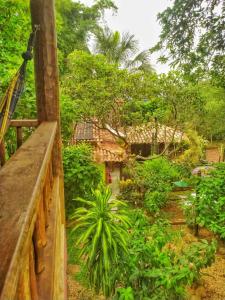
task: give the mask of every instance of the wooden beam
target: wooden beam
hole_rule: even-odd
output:
[[[37,119],[30,119],[18,120],[14,119],[16,120],[11,120],[10,123],[10,127],[38,127],[39,123]]]

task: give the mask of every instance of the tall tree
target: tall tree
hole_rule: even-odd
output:
[[[81,51],[75,51],[69,55],[67,60],[68,66],[67,72],[63,78],[62,92],[66,95],[68,95],[67,100],[63,106],[63,111],[67,110],[69,100],[73,106],[74,120],[81,119],[85,121],[96,119],[99,121],[102,127],[108,129],[108,124],[114,131],[125,143],[127,142],[126,135],[124,136],[127,126],[140,124],[151,118],[153,112],[156,108],[154,95],[156,90],[155,83],[157,79],[156,74],[147,74],[141,71],[132,73],[125,69],[121,69],[115,64],[109,63],[104,55],[94,55]],[[120,128],[123,128],[123,134],[121,134]]]
[[[225,0],[174,0],[172,5],[157,16],[162,27],[159,43],[151,50],[164,50],[160,60],[164,61],[169,59],[173,65],[180,66],[187,72],[190,73],[197,72],[197,75],[202,74],[202,72],[209,71],[215,76],[219,77],[225,86],[224,76],[225,72]]]
[[[75,50],[83,50],[88,51],[87,43],[91,33],[100,28],[99,22],[103,15],[105,9],[117,9],[112,0],[96,0],[94,4],[90,7],[86,6],[78,1],[66,0],[56,0],[57,15],[58,37],[58,45],[59,49],[64,57],[65,57],[70,53]]]
[[[113,32],[107,27],[101,28],[95,32],[95,39],[94,52],[102,54],[106,56],[107,60],[111,63],[115,63],[126,68],[131,69],[135,69],[153,72],[153,68],[150,62],[150,51],[145,51],[139,52],[138,42],[135,38],[135,36],[128,33],[121,34],[117,31]]]

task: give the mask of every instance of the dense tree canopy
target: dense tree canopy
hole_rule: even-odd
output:
[[[203,71],[212,71],[213,74],[224,78],[225,60],[225,8],[225,4],[224,0],[174,0],[172,5],[158,15],[162,28],[159,42],[153,50],[163,50],[161,60],[164,61],[168,59],[173,62],[173,65],[180,66],[187,72],[196,71],[198,76]]]
[[[89,51],[87,44],[91,33],[92,33],[100,28],[99,21],[100,21],[105,9],[116,8],[112,0],[96,0],[94,4],[89,7],[77,1],[74,2],[70,0],[57,0],[56,3],[57,15],[58,47],[60,51],[60,58],[65,58],[70,53],[75,50],[82,50]]]
[[[63,79],[62,88],[62,92],[70,97],[72,103],[75,103],[76,109],[74,109],[74,121],[79,119],[86,120],[94,119],[99,121],[104,128],[108,124],[118,132],[121,127],[125,128],[126,126],[143,122],[150,118],[154,110],[155,101],[153,97],[157,89],[156,83],[157,77],[155,74],[147,74],[144,72],[130,72],[125,69],[119,69],[117,65],[109,63],[104,55],[94,55],[79,51],[75,51],[67,57],[68,70]]]

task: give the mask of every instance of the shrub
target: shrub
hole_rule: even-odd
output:
[[[120,191],[119,198],[124,200],[136,206],[141,204],[139,203],[142,203],[143,197],[142,193],[138,190],[138,187],[134,180],[130,179],[125,179],[127,180],[121,180],[120,183]]]
[[[209,176],[202,177],[197,186],[196,192],[197,196],[195,203],[197,214],[197,221],[201,226],[205,226],[213,232],[220,235],[221,238],[225,239],[225,163],[221,163],[216,165],[216,169],[210,172]]]
[[[97,165],[93,162],[91,157],[92,151],[91,147],[85,144],[81,144],[76,146],[69,146],[64,148],[63,153],[64,175],[65,189],[65,193],[67,210],[71,209],[77,206],[76,202],[71,200],[79,197],[87,197],[91,195],[91,190],[96,188],[101,180],[102,176],[100,171]]]
[[[143,164],[139,164],[136,169],[137,171],[137,182],[142,185],[147,189],[145,190],[154,191],[156,190],[160,192],[161,191],[163,192],[168,189],[172,189],[172,182],[177,180],[180,176],[180,174],[173,163],[168,160],[165,158],[159,158],[147,161],[146,160]]]
[[[136,168],[136,181],[138,185],[143,187],[144,191],[145,206],[151,211],[149,212],[155,212],[165,204],[168,194],[172,190],[173,186],[173,182],[177,180],[181,175],[179,171],[177,170],[176,165],[171,162],[165,158],[159,158],[155,159],[146,161],[142,164],[140,163]]]
[[[167,198],[167,192],[160,192],[156,190],[156,191],[151,192],[151,191],[146,192],[144,202],[145,207],[149,212],[154,213],[158,212],[160,208],[161,208],[165,205]]]
[[[131,287],[127,287],[129,288],[118,288],[115,296],[113,299],[114,300],[134,300],[134,298],[133,291]]]

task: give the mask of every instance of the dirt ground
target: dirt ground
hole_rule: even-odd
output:
[[[67,276],[68,296],[68,300],[103,300],[106,298],[102,296],[97,296],[93,294],[93,292],[88,289],[87,288],[82,286],[75,278],[77,273],[79,273],[80,269],[78,265],[68,265],[67,272]]]

